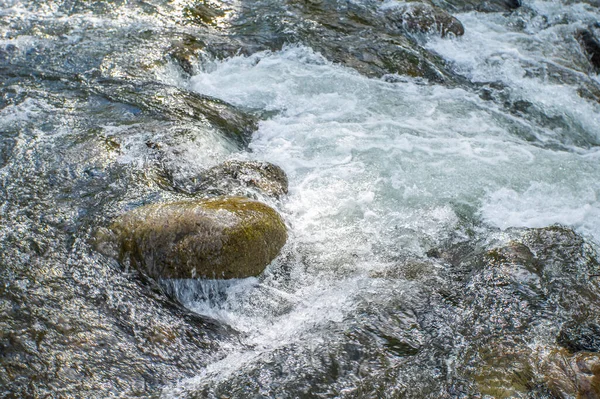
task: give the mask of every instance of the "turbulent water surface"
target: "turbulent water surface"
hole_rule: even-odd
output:
[[[447,7],[464,26],[464,36],[404,32],[402,37],[429,63],[422,73],[371,70],[328,51],[308,32],[323,21],[309,18],[317,2],[372,10],[379,17],[400,4],[389,1],[234,1],[220,2],[164,1],[0,1],[0,397],[341,397],[347,398],[572,397],[592,398],[600,396],[600,271],[595,250],[600,243],[600,79],[580,38],[582,29],[598,38],[598,2],[525,0],[519,8],[496,13]],[[281,166],[289,178],[289,194],[278,199],[252,194],[281,212],[290,235],[279,257],[257,278],[222,281],[152,281],[96,250],[96,236],[114,217],[141,205],[187,197],[171,186],[229,159],[267,161]]]

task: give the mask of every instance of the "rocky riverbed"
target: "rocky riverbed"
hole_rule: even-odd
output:
[[[600,398],[600,227],[600,77],[600,9],[595,1],[488,0],[414,1],[371,0],[27,1],[0,1],[0,397],[326,398],[510,398]]]

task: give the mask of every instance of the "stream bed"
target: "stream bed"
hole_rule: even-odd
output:
[[[144,397],[183,398],[595,398],[600,396],[600,83],[598,74],[600,5],[596,1],[426,2],[438,19],[425,29],[412,3],[372,0],[80,1],[0,0],[0,398]],[[288,229],[288,240],[277,258],[257,277],[227,280],[154,280],[97,249],[98,233],[121,214],[146,204],[188,199],[192,195],[179,189],[200,173],[226,161],[266,161],[283,168],[289,183],[289,193],[276,199],[253,191],[252,196],[279,211]]]

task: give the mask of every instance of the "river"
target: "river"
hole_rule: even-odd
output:
[[[0,397],[325,398],[599,397],[600,393],[600,290],[596,250],[600,244],[600,79],[578,35],[584,30],[598,37],[599,4],[595,2],[525,0],[517,9],[489,12],[446,6],[464,27],[464,36],[402,32],[433,66],[421,73],[380,72],[352,62],[305,33],[304,22],[328,26],[318,18],[310,19],[314,4],[341,4],[382,15],[399,5],[392,1],[206,1],[4,1],[0,1],[0,282]],[[259,198],[281,212],[290,236],[280,254],[259,277],[240,280],[152,281],[96,250],[96,231],[124,212],[144,204],[184,198],[169,185],[228,160],[264,160],[280,166],[288,176],[290,193],[280,198]],[[572,343],[578,333],[588,345]]]

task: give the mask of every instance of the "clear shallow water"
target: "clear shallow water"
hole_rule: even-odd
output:
[[[37,311],[17,316],[9,328],[23,336],[23,353],[50,361],[65,352],[57,386],[117,394],[158,392],[165,397],[468,397],[488,388],[507,371],[528,363],[550,362],[559,328],[577,312],[568,307],[577,302],[594,314],[597,283],[586,285],[559,285],[575,277],[549,271],[543,277],[524,267],[481,268],[430,256],[441,248],[465,242],[488,249],[521,237],[514,227],[543,227],[556,223],[572,227],[594,246],[600,245],[600,104],[589,96],[600,84],[572,35],[598,19],[598,8],[580,3],[531,2],[510,14],[456,14],[466,27],[464,38],[417,37],[474,84],[450,87],[404,77],[373,79],[328,61],[303,45],[194,64],[194,76],[186,76],[166,53],[173,40],[195,32],[180,21],[186,2],[83,5],[78,3],[21,4],[15,1],[3,8],[2,45],[12,64],[1,72],[6,76],[0,122],[7,156],[2,158],[2,237],[6,309],[20,309],[15,303],[27,303]],[[280,200],[264,199],[283,214],[291,235],[279,258],[258,278],[226,282],[169,282],[177,298],[193,311],[232,328],[237,334],[205,335],[203,327],[191,326],[203,342],[197,343],[181,321],[123,267],[97,254],[89,243],[97,226],[140,204],[181,198],[156,184],[162,167],[185,177],[231,158],[269,161],[283,167],[290,181],[290,194]],[[145,84],[150,80],[223,100],[261,117],[247,151],[222,133],[222,127],[190,118],[172,98],[187,98],[183,93]],[[504,376],[514,386],[496,397],[523,396],[533,390]],[[104,331],[116,352],[105,351],[87,331]],[[96,353],[101,361],[122,365],[103,374],[88,355]],[[117,93],[117,88],[129,85],[138,97]],[[115,376],[121,379],[109,389],[103,384]],[[557,288],[574,296],[568,300],[556,293]],[[156,342],[174,342],[167,351]],[[97,77],[117,79],[112,86]],[[489,361],[514,358],[514,364]],[[43,303],[57,304],[53,314]],[[129,384],[128,368],[136,373]]]

